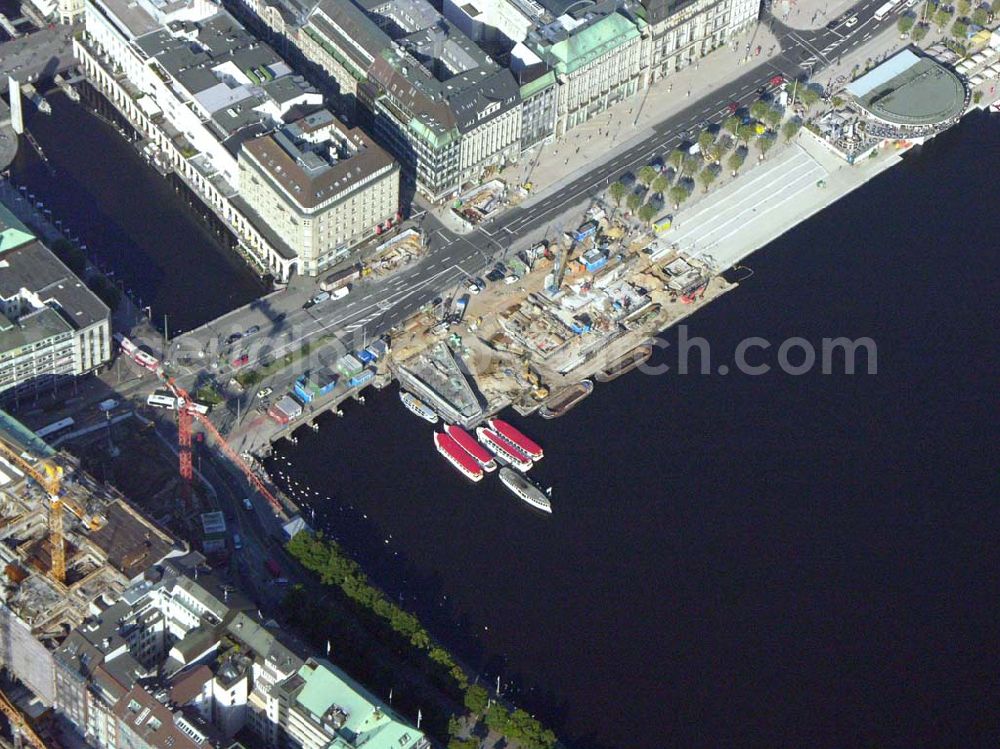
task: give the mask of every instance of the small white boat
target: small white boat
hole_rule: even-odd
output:
[[[507,467],[502,467],[499,472],[500,480],[508,490],[523,501],[542,512],[552,513],[552,505],[546,492],[544,492],[527,477]]]
[[[436,424],[439,419],[438,414],[429,406],[408,392],[400,391],[400,399],[404,406],[410,411],[432,424]]]

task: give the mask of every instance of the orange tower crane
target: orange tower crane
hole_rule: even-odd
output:
[[[177,400],[178,422],[179,469],[182,480],[182,496],[189,499],[193,477],[192,451],[191,453],[193,419],[197,420],[222,451],[241,471],[250,483],[268,502],[277,513],[283,512],[283,506],[268,489],[262,480],[256,475],[239,455],[226,441],[207,417],[194,409],[194,402],[188,392],[182,388],[172,378],[167,380],[167,385]]]

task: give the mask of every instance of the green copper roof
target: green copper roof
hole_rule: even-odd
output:
[[[411,130],[415,132],[419,137],[429,144],[435,149],[441,148],[451,143],[457,137],[457,130],[453,128],[443,133],[436,132],[418,118],[412,118],[408,123]]]
[[[4,205],[0,204],[0,253],[4,252],[32,241],[35,239],[26,226],[10,211]]]
[[[549,53],[554,60],[554,65],[558,73],[563,74],[571,73],[610,51],[631,42],[639,36],[639,31],[631,21],[617,12],[608,15],[577,33],[571,35],[566,39],[555,44],[550,48]]]
[[[535,94],[547,88],[555,83],[555,73],[549,69],[546,73],[521,87],[520,92],[522,100],[528,99]]]
[[[323,659],[315,659],[299,668],[298,675],[306,682],[297,697],[299,703],[319,719],[335,704],[347,713],[347,720],[329,746],[333,749],[354,749],[362,746],[366,749],[410,749],[418,744],[424,736],[421,732],[397,719],[394,713],[339,669]]]

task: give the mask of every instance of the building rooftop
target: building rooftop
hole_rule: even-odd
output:
[[[0,203],[0,253],[4,252],[32,241],[36,238],[25,225],[10,211],[4,205]]]
[[[49,250],[38,241],[32,241],[9,250],[0,254],[0,298],[9,300],[15,297],[22,297],[22,307],[39,310],[46,306],[56,311],[74,329],[83,329],[108,317],[110,312],[107,306]],[[48,314],[23,323],[58,327]],[[22,331],[29,339],[32,334]],[[29,310],[24,308],[23,315],[27,315]]]
[[[412,749],[423,742],[423,734],[402,722],[390,709],[342,671],[324,659],[310,658],[286,684],[294,693],[295,700],[318,722],[335,728],[338,739],[332,742],[332,746],[344,749],[363,746],[367,749]]]
[[[274,183],[291,199],[305,208],[312,208],[351,190],[362,181],[394,164],[392,157],[358,128],[348,128],[337,120],[326,110],[321,110],[267,135],[249,140],[243,144],[243,149],[265,177]]]
[[[860,107],[878,119],[898,125],[911,126],[936,125],[960,116],[965,109],[967,93],[964,84],[958,76],[929,57],[919,56],[909,49],[905,49],[847,86],[846,90]]]

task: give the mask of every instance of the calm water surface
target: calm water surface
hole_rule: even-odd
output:
[[[40,144],[49,161],[44,163],[33,148],[23,139],[11,171],[13,183],[24,186],[90,248],[143,306],[150,306],[153,319],[161,327],[166,314],[171,335],[206,322],[263,294],[264,286],[237,255],[224,246],[217,235],[200,222],[167,180],[160,176],[112,126],[58,92],[47,96],[54,113],[47,117],[26,101],[24,108],[27,127]]]
[[[878,344],[878,375],[646,376],[636,373],[604,386],[560,421],[515,420],[547,450],[535,474],[554,489],[555,516],[540,518],[507,494],[495,479],[471,487],[433,451],[430,427],[407,413],[388,390],[312,433],[301,429],[298,447],[283,447],[273,464],[311,492],[318,519],[365,562],[374,577],[429,619],[436,634],[491,676],[500,670],[519,701],[558,729],[572,747],[757,746],[996,746],[1000,569],[996,431],[998,184],[1000,172],[1000,118],[977,115],[857,192],[752,256],[753,278],[688,321],[723,362],[746,336],[823,338],[871,336]]]

